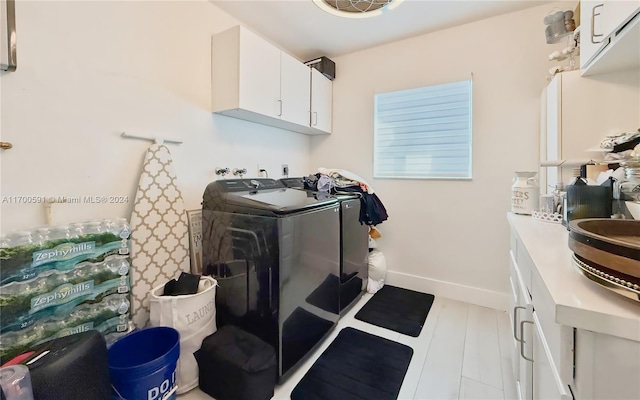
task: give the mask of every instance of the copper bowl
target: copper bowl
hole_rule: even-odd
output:
[[[607,219],[599,218],[573,220],[569,222],[569,248],[582,259],[635,278],[640,278],[640,220]]]

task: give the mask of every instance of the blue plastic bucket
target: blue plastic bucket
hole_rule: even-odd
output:
[[[117,341],[108,350],[108,362],[114,399],[137,400],[175,400],[177,396],[175,392],[177,382],[176,375],[176,368],[180,351],[178,330],[168,327],[153,327],[131,333]]]

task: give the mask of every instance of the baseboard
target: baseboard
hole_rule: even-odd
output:
[[[417,291],[477,305],[498,310],[507,311],[509,302],[509,297],[507,293],[502,293],[483,289],[450,282],[427,278],[395,271],[387,271],[385,283],[394,286]]]

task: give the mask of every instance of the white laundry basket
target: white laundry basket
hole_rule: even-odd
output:
[[[198,365],[193,353],[201,347],[203,339],[212,334],[216,331],[215,312],[215,293],[217,282],[214,278],[207,276],[202,276],[199,283],[198,292],[192,295],[162,296],[164,292],[164,284],[153,289],[150,294],[150,326],[167,326],[175,328],[180,333],[180,355],[177,367],[178,389],[176,393],[180,394],[195,388],[198,384]]]

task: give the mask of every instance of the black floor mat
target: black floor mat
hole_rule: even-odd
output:
[[[393,400],[397,398],[414,350],[407,346],[351,328],[344,328],[313,365],[294,389],[291,395],[291,400]]]
[[[434,300],[433,295],[390,286],[384,286],[381,290],[376,293],[361,309],[355,316],[356,319],[404,334],[415,337],[419,336],[421,330]]]

